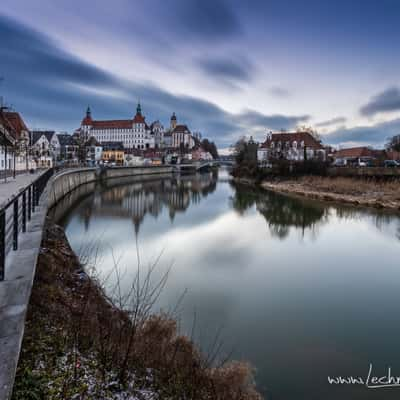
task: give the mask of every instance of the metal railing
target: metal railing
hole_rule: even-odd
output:
[[[22,190],[0,209],[0,281],[3,281],[5,276],[5,269],[6,257],[10,250],[17,251],[20,233],[26,233],[27,224],[31,219],[36,207],[39,205],[39,199],[45,188],[49,179],[53,174],[53,169],[51,168],[44,173],[37,179],[28,186]]]

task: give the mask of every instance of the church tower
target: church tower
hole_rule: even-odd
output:
[[[174,112],[171,117],[170,125],[171,131],[175,129],[177,124],[177,118],[175,114],[175,112]]]

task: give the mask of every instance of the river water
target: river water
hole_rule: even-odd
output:
[[[73,249],[78,252],[95,244],[99,251],[97,267],[104,276],[111,271],[115,261],[123,271],[123,283],[127,283],[136,274],[138,249],[142,269],[161,256],[154,274],[156,280],[172,265],[168,281],[155,307],[170,311],[176,307],[182,332],[191,334],[205,352],[210,352],[216,337],[223,345],[220,355],[233,351],[232,358],[249,361],[255,368],[255,377],[258,389],[269,399],[400,399],[400,387],[369,389],[360,384],[330,384],[327,379],[339,376],[366,379],[372,363],[370,378],[387,376],[389,366],[393,376],[400,376],[400,218],[395,215],[293,198],[233,184],[225,170],[193,176],[154,178],[144,181],[111,182],[96,186],[95,191],[74,204],[62,221]]]

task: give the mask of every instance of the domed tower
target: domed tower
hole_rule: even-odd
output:
[[[175,129],[177,125],[177,118],[174,111],[171,117],[170,124],[171,131]]]
[[[86,111],[86,115],[82,121],[81,125],[84,126],[91,126],[92,124],[91,110],[89,106],[88,106]]]
[[[89,106],[88,106],[86,111],[86,115],[83,119],[81,123],[81,134],[83,135],[82,139],[86,141],[88,139],[89,135],[89,131],[91,130],[93,123],[93,121],[91,115],[91,110]]]

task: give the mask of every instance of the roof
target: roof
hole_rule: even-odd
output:
[[[15,143],[16,135],[15,130],[11,124],[10,124],[9,120],[5,118],[4,112],[3,112],[0,107],[0,125],[5,129],[1,129],[0,131],[2,134],[0,137],[1,144],[4,145],[12,145]]]
[[[190,131],[187,126],[188,125],[178,125],[174,128],[173,132],[180,133],[189,132],[190,134]]]
[[[81,125],[92,125],[93,121],[90,115],[87,116],[82,120]]]
[[[49,143],[55,133],[55,131],[32,131],[32,144],[34,144],[44,135],[47,139]]]
[[[92,127],[95,129],[127,129],[132,128],[132,120],[104,120],[102,121],[92,121]]]
[[[124,147],[122,142],[113,142],[109,141],[111,142],[101,142],[101,146],[103,147],[103,150],[108,151],[124,150]]]
[[[370,157],[374,157],[374,153],[372,149],[369,148],[364,146],[365,147],[359,147],[347,148],[339,150],[332,155],[336,158],[351,158]]]
[[[314,149],[324,149],[320,142],[316,139],[308,132],[283,132],[281,133],[272,133],[261,146],[266,148],[270,147],[271,143],[281,142],[282,144],[288,142],[292,143],[295,141],[300,144],[302,141],[306,147],[310,147]]]
[[[24,122],[22,118],[18,112],[7,112],[7,111],[3,113],[4,116],[8,121],[14,130],[17,139],[21,137],[22,133],[22,131],[26,131],[27,133],[29,131]]]
[[[69,134],[57,134],[57,137],[61,146],[68,146],[75,145],[75,142],[73,137]]]
[[[145,119],[142,115],[137,113],[134,118],[133,121],[133,123],[145,123]]]
[[[388,150],[387,153],[387,159],[394,160],[400,160],[400,152],[393,150]]]
[[[101,145],[97,140],[95,137],[92,136],[86,141],[85,146],[101,146]]]

